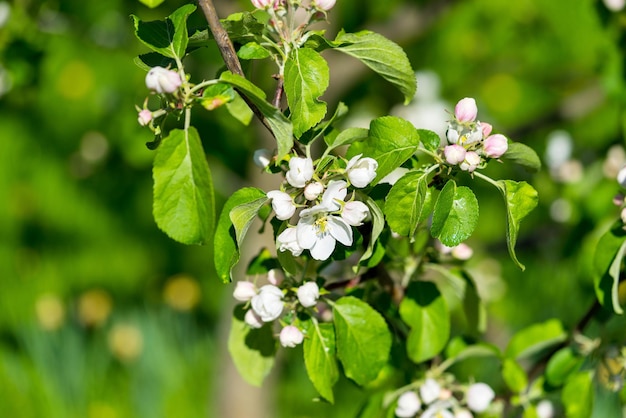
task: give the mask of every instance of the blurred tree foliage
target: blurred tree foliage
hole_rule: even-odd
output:
[[[145,98],[144,72],[132,60],[144,51],[132,34],[131,13],[147,20],[162,18],[185,2],[168,0],[153,10],[134,0],[95,2],[18,0],[0,3],[0,200],[0,340],[0,411],[11,417],[109,417],[212,416],[211,391],[217,383],[215,357],[225,342],[216,338],[217,320],[232,291],[219,283],[213,272],[208,247],[181,247],[157,230],[151,214],[151,152],[145,146],[151,135],[137,124],[136,108]],[[528,269],[521,274],[509,260],[503,238],[504,214],[500,201],[489,193],[479,196],[482,210],[478,231],[469,242],[476,247],[475,267],[485,278],[483,291],[491,301],[489,331],[503,344],[511,332],[535,321],[556,317],[572,328],[595,299],[588,263],[597,238],[618,215],[610,200],[618,189],[613,177],[624,163],[624,31],[626,12],[612,13],[600,1],[540,0],[411,0],[374,1],[340,0],[330,16],[334,30],[376,29],[404,46],[416,70],[430,70],[439,77],[441,99],[452,103],[465,95],[477,98],[482,119],[502,128],[502,133],[544,154],[551,136],[571,137],[571,151],[559,165],[549,164],[538,175],[514,174],[531,182],[539,191],[541,205],[522,226],[518,253]],[[220,201],[257,174],[247,163],[263,132],[248,130],[219,111],[196,120],[211,164]],[[384,115],[403,100],[383,82],[350,61],[346,72],[331,73],[331,95],[367,117]],[[283,370],[286,380],[276,394],[281,416],[351,416],[359,409],[354,397],[364,397],[348,381],[340,387],[337,408],[308,402],[315,395],[302,370]],[[191,66],[197,74],[214,74],[222,64],[217,50],[211,46],[194,53]],[[624,345],[622,318],[597,331]],[[252,7],[246,0],[216,2],[221,15]],[[192,26],[207,26],[198,12],[191,17]],[[434,86],[418,86],[418,102],[422,90],[431,91]]]

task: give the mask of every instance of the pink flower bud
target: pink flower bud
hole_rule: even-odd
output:
[[[233,293],[233,297],[237,300],[245,302],[251,300],[257,293],[256,287],[253,283],[246,281],[239,281],[236,285],[235,289]]]
[[[625,201],[625,197],[623,194],[619,193],[614,196],[612,201],[615,206],[621,206]]]
[[[475,151],[470,151],[465,154],[465,159],[460,165],[461,170],[465,171],[472,172],[479,166],[481,162],[481,158]]]
[[[268,271],[267,275],[267,279],[270,284],[277,286],[281,284],[283,280],[283,276],[281,270],[277,269],[273,269]]]
[[[313,5],[318,9],[323,11],[327,11],[333,8],[336,2],[336,0],[313,0]]]
[[[464,98],[459,101],[455,107],[455,116],[458,121],[462,123],[475,121],[477,114],[477,106],[475,100],[472,98]]]
[[[364,220],[368,217],[369,213],[369,208],[363,202],[359,201],[350,201],[346,202],[341,213],[341,217],[350,225],[354,226],[358,226],[362,225]]]
[[[484,122],[480,122],[480,126],[482,130],[483,136],[484,137],[486,138],[487,137],[491,134],[492,130],[492,125],[488,123]]]
[[[262,10],[272,8],[276,9],[277,8],[280,1],[278,0],[251,0],[251,2],[257,9],[261,9]]]
[[[469,386],[467,393],[467,404],[469,409],[475,412],[484,412],[488,408],[495,396],[493,389],[488,385],[484,383],[476,383]]]
[[[462,163],[465,159],[467,151],[463,146],[456,144],[452,144],[454,145],[449,145],[444,148],[444,155],[446,160],[448,164],[455,165]]]
[[[157,66],[152,68],[147,74],[145,80],[147,88],[158,93],[174,93],[182,84],[181,78],[178,72]]]
[[[486,138],[483,144],[484,153],[487,157],[492,158],[498,158],[506,152],[508,148],[508,143],[507,138],[503,135],[499,134],[495,134]]]
[[[472,257],[473,253],[473,251],[471,247],[464,243],[462,243],[452,248],[451,253],[451,255],[455,258],[459,260],[467,260]]]
[[[141,126],[145,126],[149,124],[153,117],[151,111],[147,109],[142,109],[138,114],[138,122]]]
[[[319,297],[319,289],[318,285],[314,282],[310,281],[300,286],[297,290],[297,296],[300,303],[303,307],[311,307],[316,305]]]
[[[397,406],[395,410],[395,415],[400,418],[411,418],[415,416],[421,407],[421,402],[417,394],[413,391],[404,392],[397,400]]]
[[[263,326],[263,322],[260,316],[255,313],[252,309],[251,309],[246,312],[246,313],[244,317],[244,322],[249,326],[256,329],[260,328]]]
[[[304,338],[303,334],[297,327],[289,325],[289,326],[284,327],[281,331],[279,336],[280,342],[283,347],[287,347],[292,348],[302,343]]]
[[[278,190],[274,190],[267,193],[267,197],[272,200],[272,208],[276,214],[276,218],[280,220],[287,220],[291,218],[295,213],[296,207],[290,195],[284,192]]]
[[[318,196],[324,191],[324,187],[322,183],[318,182],[314,182],[307,184],[304,190],[304,195],[307,200],[311,201],[317,199]]]

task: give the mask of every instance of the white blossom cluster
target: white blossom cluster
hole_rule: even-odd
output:
[[[417,391],[413,390],[406,391],[398,397],[395,411],[395,416],[399,418],[472,418],[474,413],[481,413],[487,411],[495,397],[493,389],[485,383],[473,383],[464,390],[464,398],[460,400],[454,397],[452,391],[441,387],[440,383],[432,378],[427,378],[419,387]]]
[[[451,165],[458,165],[462,171],[472,172],[482,165],[485,158],[498,159],[508,150],[508,139],[502,134],[491,134],[493,125],[476,120],[478,110],[474,98],[464,98],[455,105],[454,120],[449,121],[446,137],[448,143],[443,150],[444,160]]]
[[[360,188],[367,187],[375,177],[378,164],[374,159],[357,155],[348,161],[342,177],[329,180],[317,178],[312,159],[307,157],[292,157],[289,161],[289,170],[285,173],[286,181],[280,190],[271,190],[266,194],[270,199],[276,218],[285,221],[291,220],[299,209],[296,226],[290,224],[276,238],[278,251],[289,251],[295,256],[301,255],[304,250],[308,250],[312,258],[323,261],[330,257],[336,246],[337,241],[346,246],[353,245],[353,227],[362,225],[369,215],[369,208],[363,202],[354,199],[354,192],[347,201],[349,187]]]

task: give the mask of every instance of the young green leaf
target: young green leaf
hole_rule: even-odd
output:
[[[432,358],[438,354],[445,347],[450,335],[450,315],[445,300],[434,283],[430,282],[418,281],[410,284],[400,305],[399,312],[402,319],[411,329],[406,344],[407,353],[410,359],[417,364]]]
[[[241,123],[245,126],[248,126],[255,114],[251,110],[246,103],[236,91],[235,96],[233,100],[226,103],[226,108],[231,116],[232,116]]]
[[[566,383],[561,394],[561,399],[565,408],[565,415],[569,418],[590,418],[593,409],[594,397],[593,378],[591,372],[588,371],[584,372],[580,372],[571,377]]]
[[[416,82],[415,73],[406,54],[402,48],[393,42],[381,35],[370,31],[362,31],[354,34],[341,31],[337,36],[335,40],[336,45],[335,49],[361,60],[367,66],[397,87],[403,95],[405,104],[409,103],[413,99],[416,89]]]
[[[134,23],[136,37],[145,45],[154,51],[166,57],[173,58],[180,58],[184,57],[188,42],[188,35],[186,23],[188,17],[197,7],[192,4],[187,4],[182,6],[175,11],[163,21],[157,21],[143,22],[137,16],[132,15]]]
[[[312,49],[306,48],[298,48],[293,51],[286,63],[284,77],[284,89],[291,111],[294,134],[297,138],[321,121],[326,114],[326,103],[318,99],[328,87],[329,81],[329,69],[326,60],[318,53]]]
[[[268,58],[270,55],[269,51],[262,46],[256,42],[248,42],[240,48],[237,52],[237,56],[241,59],[247,60]]]
[[[355,267],[355,270],[365,261],[369,259],[374,253],[374,248],[384,228],[384,216],[382,211],[376,202],[370,197],[364,194],[360,194],[359,197],[365,203],[369,209],[372,226],[372,231],[368,245],[365,251],[362,255]]]
[[[256,386],[261,386],[264,379],[271,370],[274,364],[276,349],[276,341],[273,336],[271,326],[266,323],[262,328],[256,329],[252,328],[244,322],[245,310],[242,305],[238,305],[234,310],[228,342],[228,349],[235,365],[241,376],[250,384]]]
[[[154,8],[158,6],[164,2],[164,0],[139,0],[140,2],[150,8]]]
[[[329,323],[321,323],[323,324],[312,323],[307,332],[307,337],[304,341],[304,356],[305,366],[309,377],[314,386],[323,398],[333,404],[334,398],[332,388],[339,378],[339,374],[336,355],[335,334],[333,325]]]
[[[234,100],[236,96],[234,89],[230,86],[222,83],[211,85],[204,89],[200,102],[203,107],[208,110],[213,110]]]
[[[349,128],[340,132],[336,137],[330,138],[327,136],[325,136],[325,140],[327,144],[328,148],[333,149],[340,146],[350,144],[357,141],[362,141],[367,139],[369,134],[369,130],[364,128]]]
[[[333,305],[333,319],[335,327],[337,350],[338,356],[343,366],[345,375],[361,386],[375,379],[386,362],[388,358],[391,346],[391,336],[386,323],[382,316],[368,304],[353,296],[347,296],[339,299]]]
[[[256,219],[258,213],[261,208],[269,199],[265,196],[264,196],[257,199],[240,204],[232,208],[229,215],[230,219],[235,229],[237,242],[237,246],[241,248],[243,241],[248,230],[254,219]]]
[[[227,71],[220,74],[220,81],[230,84],[235,87],[256,105],[265,117],[277,141],[278,155],[279,160],[290,151],[293,146],[293,128],[291,123],[280,110],[265,101],[265,93],[255,85],[243,77]]]
[[[593,260],[594,276],[594,285],[598,301],[604,306],[611,309],[618,314],[623,313],[619,300],[618,290],[621,266],[626,250],[626,232],[620,219],[600,239],[597,245]]]
[[[564,384],[571,375],[579,371],[585,360],[581,355],[577,354],[572,347],[564,347],[552,355],[546,366],[545,374],[547,383],[554,387],[558,387]]]
[[[507,151],[500,157],[513,162],[526,168],[530,171],[535,172],[539,171],[541,167],[541,160],[533,149],[521,143],[509,141]]]
[[[431,234],[434,238],[438,238],[444,245],[451,247],[456,246],[471,236],[478,222],[479,208],[477,200],[473,192],[466,186],[457,187],[454,180],[449,180],[441,191],[434,206]]]
[[[432,131],[425,129],[417,129],[418,133],[420,137],[420,140],[426,150],[433,152],[437,151],[439,148],[441,140],[438,134]]]
[[[564,329],[560,321],[556,319],[552,319],[545,322],[532,325],[517,332],[511,339],[505,351],[505,356],[516,359],[519,359],[530,356],[546,348],[562,342],[567,338],[567,334]]]
[[[231,281],[231,272],[232,268],[238,261],[240,256],[237,241],[237,237],[231,216],[231,210],[241,205],[261,199],[266,199],[265,193],[259,189],[253,188],[242,188],[234,193],[226,202],[223,207],[218,222],[214,239],[214,247],[215,267],[219,278],[225,283]],[[243,225],[240,223],[240,231]]]
[[[392,230],[398,234],[404,236],[413,237],[419,224],[428,218],[433,209],[434,203],[431,191],[428,187],[428,175],[422,172],[412,171],[406,174],[395,183],[390,190],[385,200],[385,205],[384,210],[387,222]]]
[[[504,381],[511,391],[515,393],[521,393],[525,390],[528,385],[528,379],[526,373],[520,365],[514,359],[508,358],[503,359],[502,372],[502,376]]]
[[[156,222],[160,229],[173,239],[184,244],[205,244],[209,239],[215,218],[213,182],[198,132],[192,127],[187,130],[172,130],[167,137],[163,139],[156,151],[153,169],[154,188],[153,213]]]

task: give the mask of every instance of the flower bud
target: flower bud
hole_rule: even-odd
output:
[[[417,394],[413,391],[409,391],[404,393],[397,399],[397,406],[395,410],[395,415],[400,418],[410,418],[415,416],[421,407],[421,403],[419,398]]]
[[[475,100],[472,98],[464,98],[457,103],[455,107],[455,116],[458,121],[462,123],[474,121],[477,115],[477,106]]]
[[[304,190],[304,195],[307,200],[311,201],[317,199],[318,196],[324,191],[324,187],[322,183],[318,182],[314,182],[307,184]]]
[[[268,271],[267,275],[267,279],[270,284],[277,286],[283,281],[283,276],[281,270],[277,269],[273,269]]]
[[[441,389],[440,385],[432,378],[427,378],[424,383],[419,389],[420,396],[424,403],[428,405],[438,399],[440,395]]]
[[[366,187],[376,176],[376,170],[378,167],[377,161],[369,157],[361,158],[362,153],[351,159],[348,163],[346,168],[346,172],[351,184],[355,187],[360,188]]]
[[[251,3],[258,9],[262,10],[271,8],[275,8],[278,6],[279,0],[251,0]]]
[[[621,217],[622,222],[626,224],[626,207],[622,209],[620,215],[620,219]]]
[[[303,307],[311,307],[316,305],[319,297],[319,289],[318,285],[314,282],[310,281],[300,286],[297,290],[297,296],[300,303]]]
[[[314,172],[313,163],[310,158],[294,157],[289,160],[289,170],[286,175],[286,178],[289,184],[290,184],[294,187],[301,188],[305,186],[308,181],[312,178]]]
[[[449,145],[444,148],[444,156],[448,164],[455,165],[462,163],[465,159],[466,153],[467,153],[466,149],[462,146],[457,144]]]
[[[483,139],[483,135],[482,130],[478,127],[477,127],[473,129],[463,137],[462,144],[466,146],[480,141]]]
[[[489,136],[485,139],[483,146],[484,153],[487,157],[492,158],[498,158],[506,152],[508,148],[508,143],[507,139],[504,135],[498,134],[493,135]]]
[[[276,190],[267,192],[267,197],[272,200],[272,208],[276,214],[276,218],[280,220],[287,220],[291,218],[295,213],[296,207],[290,195],[284,192]]]
[[[152,68],[147,74],[145,80],[147,88],[158,93],[174,93],[182,84],[181,78],[178,72],[157,66]]]
[[[538,403],[535,410],[538,417],[539,418],[553,418],[554,416],[554,407],[552,403],[548,400],[544,399]]]
[[[480,126],[482,131],[483,137],[487,137],[491,134],[492,130],[493,129],[491,124],[484,122],[480,122]]]
[[[271,151],[270,151],[266,149],[259,149],[254,151],[253,158],[254,164],[261,168],[266,168],[270,163],[273,155],[272,155]]]
[[[282,313],[284,304],[282,300],[283,298],[283,293],[279,288],[273,285],[263,285],[260,289],[257,295],[254,296],[251,300],[251,306],[255,313],[260,317],[263,322],[270,322],[278,318]]]
[[[313,5],[318,9],[323,11],[327,11],[333,8],[336,2],[336,0],[313,0]]]
[[[452,248],[451,253],[451,255],[455,258],[459,260],[467,260],[472,257],[473,253],[473,251],[471,247],[464,243],[460,243],[460,244]]]
[[[246,302],[252,299],[257,293],[256,287],[253,283],[246,281],[239,281],[236,285],[235,289],[233,293],[233,297],[237,300],[241,301]]]
[[[303,252],[303,248],[299,244],[297,240],[297,232],[296,228],[288,227],[282,233],[277,236],[276,241],[278,250],[282,252],[287,250],[291,252],[293,256],[299,256]]]
[[[481,162],[481,158],[476,152],[472,151],[468,151],[465,156],[465,159],[460,165],[461,170],[472,172],[476,169]]]
[[[467,393],[467,405],[469,409],[475,412],[483,412],[488,408],[495,396],[493,389],[488,385],[484,383],[476,383],[469,386]]]
[[[279,335],[280,342],[283,347],[287,347],[292,348],[302,343],[304,338],[303,333],[295,326],[291,325],[284,327],[281,331]]]
[[[257,329],[262,327],[263,326],[263,322],[260,316],[255,313],[253,309],[249,309],[246,313],[244,317],[244,322],[249,326],[252,328]]]
[[[626,166],[622,168],[621,168],[617,175],[617,180],[620,185],[622,188],[626,188]]]
[[[141,126],[145,126],[149,124],[153,118],[152,113],[149,109],[144,109],[138,112],[138,122]]]
[[[368,217],[369,213],[369,208],[363,202],[359,201],[350,201],[346,202],[341,213],[341,217],[351,226],[358,226],[362,225],[364,220]]]

